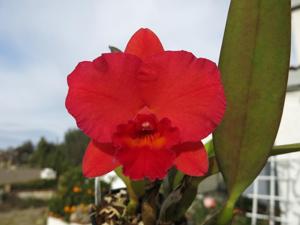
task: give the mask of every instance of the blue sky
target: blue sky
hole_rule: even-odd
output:
[[[53,141],[61,141],[65,131],[76,126],[74,120],[66,111],[64,102],[67,91],[66,77],[80,61],[94,59],[102,53],[108,51],[107,45],[113,45],[123,49],[131,35],[141,27],[148,27],[155,31],[160,38],[166,49],[178,50],[182,49],[190,51],[200,57],[205,57],[217,62],[222,41],[229,1],[211,0],[191,0],[187,1],[177,0],[117,0],[80,0],[54,0],[50,1],[28,0],[12,0],[6,1],[0,0],[0,148],[17,145],[28,139],[36,142],[42,135]]]

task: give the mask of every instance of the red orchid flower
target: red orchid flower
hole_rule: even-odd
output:
[[[193,176],[202,176],[208,171],[208,158],[204,147],[200,140],[209,135],[221,121],[225,110],[225,99],[219,71],[214,63],[207,59],[197,58],[191,53],[184,51],[165,51],[158,37],[150,29],[140,29],[132,37],[127,45],[124,53],[111,53],[103,54],[92,62],[86,61],[80,63],[68,77],[69,90],[66,101],[66,106],[69,112],[76,120],[78,127],[92,139],[87,148],[83,161],[83,174],[88,177],[94,177],[106,174],[121,165],[123,169],[124,174],[134,180],[146,178],[152,180],[164,178],[168,170],[173,166],[184,173]]]

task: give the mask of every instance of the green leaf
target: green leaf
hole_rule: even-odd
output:
[[[118,52],[123,52],[118,48],[113,46],[109,46],[109,48],[111,52],[111,53]]]
[[[168,172],[167,176],[164,179],[162,183],[163,194],[165,197],[169,195],[169,193],[173,191],[174,187],[174,185],[175,179],[179,171],[174,167],[172,167]]]
[[[282,113],[288,74],[290,50],[290,6],[290,0],[232,0],[230,5],[222,47],[219,65],[221,71],[227,102],[226,112],[223,121],[214,134],[214,140],[215,152],[220,169],[223,175],[230,194],[230,198],[233,203],[245,189],[255,178],[264,166],[272,148],[278,129]]]
[[[212,139],[210,140],[205,144],[205,148],[209,158],[215,155],[213,143],[213,140]]]
[[[212,213],[213,214],[208,214],[204,221],[200,224],[203,225],[216,225],[219,213],[220,213],[220,209],[217,210]]]
[[[181,171],[177,170],[176,176],[175,176],[173,185],[173,189],[177,187],[179,185],[180,185],[181,182],[185,175]]]
[[[164,201],[162,204],[159,215],[159,224],[171,224],[175,221],[179,221],[183,216],[194,200],[197,194],[198,188],[198,184],[206,177],[197,177],[185,176],[182,180],[180,185],[172,191]]]

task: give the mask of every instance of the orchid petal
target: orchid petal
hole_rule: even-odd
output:
[[[185,143],[180,145],[175,148],[178,154],[177,158],[175,160],[174,164],[176,165],[177,169],[186,174],[192,176],[201,176],[205,175],[208,170],[208,157],[204,147],[202,143],[200,142],[188,142],[190,143]]]
[[[132,54],[137,56],[142,60],[148,57],[164,51],[163,47],[159,39],[155,34],[154,32],[149,29],[141,28],[133,35],[129,41],[125,50],[125,54],[126,53]]]
[[[137,57],[122,53],[115,53],[111,54],[105,54],[98,58],[92,62],[81,62],[69,76],[68,79],[69,90],[66,102],[66,106],[69,112],[76,120],[78,127],[86,134],[93,139],[99,142],[111,142],[112,133],[114,132],[118,124],[123,123],[134,117],[143,104],[139,96],[135,76],[136,72],[139,67],[141,62]]]
[[[114,156],[110,153],[114,153],[114,149],[112,145],[110,144],[99,144],[93,141],[91,141],[88,146],[83,159],[82,168],[84,176],[89,177],[95,177],[103,175],[113,170],[121,164],[114,158]]]

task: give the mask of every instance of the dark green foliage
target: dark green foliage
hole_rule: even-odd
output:
[[[37,166],[42,168],[46,167],[50,167],[50,163],[51,165],[49,158],[50,154],[54,152],[55,150],[55,145],[51,143],[48,143],[46,139],[43,136],[38,143],[37,147],[31,158],[30,162],[33,166]]]
[[[70,169],[66,172],[59,178],[58,187],[58,192],[60,196],[61,194],[64,198],[65,203],[73,205],[76,203],[76,204],[83,203],[92,203],[93,201],[94,191],[94,179],[88,179],[84,177],[83,176],[80,167],[75,167],[72,169]],[[74,189],[77,188],[77,190]],[[90,192],[90,194],[87,193]]]
[[[56,188],[57,182],[56,180],[34,180],[36,181],[26,182],[27,183],[13,184],[12,186],[12,190],[34,190],[51,189]]]
[[[30,161],[30,165],[34,167],[44,168],[48,167],[49,168],[53,168],[59,174],[63,172],[68,166],[68,163],[67,163],[65,154],[60,146],[61,145],[56,145],[47,141],[46,139],[42,137],[37,145],[36,149],[32,155]]]
[[[34,147],[31,141],[27,141],[15,149],[15,151],[17,155],[17,157],[15,157],[16,161],[15,164],[22,165],[28,163],[30,155],[33,153],[34,149]]]
[[[70,162],[71,164],[75,166],[79,164],[81,164],[82,158],[89,141],[89,138],[79,130],[77,129],[73,129],[69,130],[65,133],[64,142],[62,145],[62,147],[65,153],[67,158]]]
[[[73,129],[67,131],[64,138],[64,142],[60,144],[56,144],[49,142],[44,138],[42,137],[38,143],[37,146],[30,159],[30,165],[34,167],[45,168],[47,167],[52,168],[60,175],[69,168],[80,165],[86,148],[90,139],[85,135],[78,129]]]
[[[51,199],[50,199],[49,203],[48,207],[49,205],[49,211],[53,213],[53,214],[57,216],[64,217],[64,205],[65,207],[64,201],[60,198],[62,197],[57,196],[55,197]],[[66,217],[63,219],[67,219]]]
[[[22,166],[28,164],[30,158],[34,150],[34,147],[31,141],[27,141],[15,148],[9,148],[4,150],[0,150],[0,162],[2,163],[2,167],[10,166],[11,165]]]
[[[39,168],[52,168],[57,172],[58,176],[68,169],[68,168],[73,167],[80,165],[86,148],[90,139],[78,129],[69,129],[65,134],[64,139],[62,143],[56,143],[50,142],[43,137],[40,139],[36,146],[33,145],[31,141],[27,141],[20,145],[14,148],[10,148],[4,151],[0,152],[0,161],[4,167],[8,167],[12,165],[19,166],[23,167],[28,165],[32,167]]]

